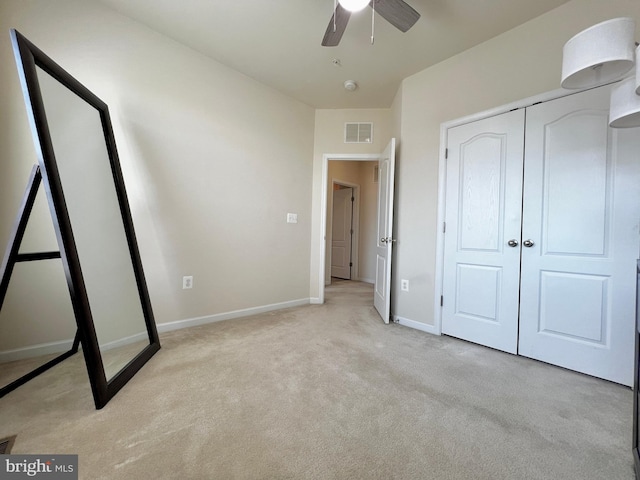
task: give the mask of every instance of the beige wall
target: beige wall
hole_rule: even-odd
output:
[[[0,111],[0,245],[4,248],[35,155],[8,34],[10,26],[17,29],[109,104],[153,308],[158,324],[264,306],[308,301],[310,242],[314,110],[217,63],[94,2],[75,0],[3,0],[0,5]],[[53,341],[71,337],[74,331],[65,284],[60,285],[60,271],[44,268],[27,283],[29,289],[14,289],[0,320],[1,325],[15,324],[28,302],[35,316],[44,322],[68,325]],[[43,227],[33,233],[27,243],[35,249],[55,247],[45,207],[37,214]],[[194,289],[182,291],[182,275],[194,276]],[[48,292],[37,309],[30,300],[39,292]],[[298,224],[286,224],[286,213],[298,213]],[[0,350],[12,347],[0,344]]]
[[[640,29],[640,1],[635,0],[574,0],[527,23],[404,80],[401,92],[401,143],[397,175],[396,218],[398,242],[395,262],[394,279],[409,278],[411,288],[409,292],[400,292],[399,280],[393,281],[394,311],[399,316],[428,325],[434,325],[434,311],[437,214],[439,149],[441,123],[559,88],[562,47],[569,38],[590,25],[613,17],[628,15],[635,17]],[[636,37],[640,40],[640,30]]]

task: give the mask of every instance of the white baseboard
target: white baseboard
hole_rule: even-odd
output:
[[[0,364],[12,361],[27,359],[46,355],[63,353],[69,351],[73,345],[73,339],[36,345],[10,350],[0,352]],[[124,338],[120,339],[101,345],[101,350],[106,351],[148,339],[147,331]],[[81,349],[81,345],[78,347]]]
[[[309,303],[312,304],[323,304],[323,303],[319,297],[311,297]]]
[[[366,278],[359,278],[356,280],[364,283],[373,284],[375,283],[375,281],[374,279]]]
[[[141,341],[146,340],[148,343],[148,335],[145,329],[145,331],[131,336],[120,339],[104,344],[100,344],[100,351],[106,351]]]
[[[63,353],[70,350],[73,345],[73,339],[55,342],[45,343],[21,348],[10,350],[0,352],[0,364],[13,361],[53,354]]]
[[[440,335],[435,326],[412,320],[402,317],[395,315],[393,317],[395,323],[422,331],[432,334],[436,335]]]
[[[221,321],[263,313],[271,311],[305,305],[308,305],[314,299],[305,298],[302,299],[284,302],[228,312],[195,318],[181,320],[159,324],[157,324],[158,333],[162,333],[185,328]]]
[[[307,305],[317,299],[302,299],[222,313],[213,315],[165,323],[157,325],[157,331],[161,333],[204,324],[263,313],[298,306]],[[41,344],[12,350],[0,351],[0,364],[45,355],[65,352],[71,349],[73,343],[73,339]],[[147,333],[143,332],[105,344],[100,348],[107,350],[130,344],[147,338]]]

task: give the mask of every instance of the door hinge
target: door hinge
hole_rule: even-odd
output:
[[[351,236],[352,235],[354,234],[354,230],[352,228],[350,231]]]
[[[445,148],[445,159],[448,159],[448,148]]]
[[[440,306],[443,306],[443,295],[441,295],[440,302]]]
[[[443,222],[443,233],[446,233],[446,222]]]
[[[349,266],[352,267],[353,265],[352,261],[351,263],[350,261]]]
[[[351,202],[354,202],[355,198],[355,197],[352,196],[351,198]]]

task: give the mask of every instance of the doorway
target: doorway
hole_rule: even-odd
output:
[[[361,281],[367,283],[374,283],[373,264],[373,243],[375,239],[375,211],[377,204],[377,184],[373,183],[370,173],[377,162],[345,161],[329,162],[328,170],[329,180],[327,190],[325,261],[325,287],[331,285],[335,279]]]
[[[327,220],[332,189],[332,180],[329,167],[344,162],[354,165],[362,165],[362,162],[372,162],[367,172],[368,180],[366,184],[372,187],[368,190],[373,200],[365,202],[365,182],[357,182],[361,187],[361,209],[366,204],[373,207],[368,214],[362,213],[360,223],[359,265],[357,278],[374,284],[374,305],[385,323],[389,323],[390,313],[391,269],[392,247],[395,241],[392,230],[393,215],[395,157],[395,139],[391,139],[385,151],[379,154],[346,155],[342,154],[327,154],[323,155],[322,178],[320,192],[321,196],[320,255],[318,284],[319,292],[317,303],[324,303],[325,288],[331,275],[327,258],[330,252],[330,237],[327,231],[330,224]],[[366,223],[374,235],[369,237],[365,232],[370,230],[361,227]],[[370,243],[362,243],[363,238],[373,239]],[[369,222],[363,222],[363,217],[369,218]],[[364,267],[365,258],[369,267]],[[370,256],[368,253],[369,249],[373,252]]]

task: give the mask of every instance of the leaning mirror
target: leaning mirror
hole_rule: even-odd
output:
[[[160,347],[135,235],[107,105],[103,102],[19,33],[12,29],[11,35],[41,173],[53,222],[83,351],[97,408],[102,408]]]

